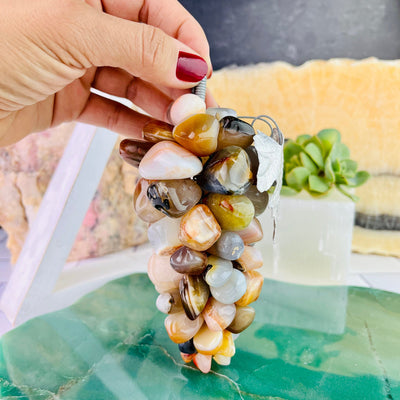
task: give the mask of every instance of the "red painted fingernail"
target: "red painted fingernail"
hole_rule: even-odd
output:
[[[180,51],[179,53],[177,65],[176,70],[176,74],[177,78],[183,81],[188,82],[197,82],[202,80],[206,75],[208,71],[208,67],[206,61],[202,58],[198,56],[193,54]]]

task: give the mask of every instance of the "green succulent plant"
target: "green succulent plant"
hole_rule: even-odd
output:
[[[297,195],[301,190],[305,190],[314,196],[319,196],[327,194],[334,187],[354,201],[358,201],[358,197],[351,193],[351,189],[359,186],[366,182],[370,176],[368,172],[364,171],[357,171],[358,166],[356,161],[350,159],[350,150],[345,144],[341,143],[341,137],[340,132],[335,129],[325,129],[313,136],[307,134],[301,135],[295,140],[288,140],[284,146],[284,168],[283,185],[281,195]]]

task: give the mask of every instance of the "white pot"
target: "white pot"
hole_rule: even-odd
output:
[[[269,278],[294,283],[310,285],[332,285],[345,284],[350,262],[352,235],[355,207],[354,202],[337,191],[331,191],[328,196],[314,198],[304,191],[294,197],[281,197],[275,245],[272,241],[272,218],[267,210],[260,218],[264,231],[264,239],[257,245],[263,254],[264,260],[263,274]]]

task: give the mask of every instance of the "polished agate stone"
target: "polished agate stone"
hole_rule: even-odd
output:
[[[240,237],[246,246],[247,245],[252,244],[262,240],[263,236],[263,232],[262,227],[260,221],[256,218],[254,218],[248,226],[244,229],[236,232]],[[238,259],[241,256],[239,255]]]
[[[155,143],[166,140],[174,141],[172,134],[173,126],[167,123],[161,121],[155,120],[151,120],[143,126],[142,134],[145,139],[150,142]]]
[[[222,232],[220,237],[217,241],[208,251],[210,253],[217,256],[227,260],[237,260],[242,254],[244,250],[244,243],[241,236],[234,232],[230,232],[226,231]]]
[[[172,254],[170,259],[170,263],[173,269],[179,273],[196,275],[200,274],[204,271],[207,266],[207,256],[205,253],[197,251],[185,246],[183,246]]]
[[[198,96],[191,93],[187,93],[177,98],[171,106],[169,112],[169,117],[173,124],[177,125],[185,119],[192,115],[206,113],[206,106],[205,101]]]
[[[180,352],[186,354],[193,354],[197,351],[196,350],[193,343],[193,338],[188,341],[184,343],[179,344],[178,347]]]
[[[150,243],[156,253],[160,255],[166,255],[171,256],[182,244],[179,239],[179,235],[181,219],[174,219],[164,218],[150,225],[147,232]]]
[[[154,253],[150,258],[148,265],[148,275],[150,279],[159,293],[169,293],[178,290],[179,286],[179,283],[183,277],[183,275],[176,272],[170,265],[168,256],[161,256]]]
[[[236,306],[233,304],[223,304],[211,296],[204,309],[202,314],[207,325],[210,330],[221,331],[231,324],[233,320],[236,313]]]
[[[154,207],[168,216],[174,218],[180,217],[190,210],[194,205],[198,203],[202,195],[202,190],[192,179],[173,179],[171,180],[164,180],[154,181],[149,184],[147,191],[148,198]]]
[[[227,194],[241,194],[245,193],[251,184],[252,174],[250,168],[250,160],[246,152],[241,148],[237,146],[229,146],[217,152],[208,160],[204,166],[203,171],[196,179],[201,187],[206,191],[214,193]]]
[[[252,270],[244,273],[246,280],[247,286],[245,294],[235,303],[238,306],[246,306],[253,302],[257,300],[261,292],[264,280],[263,276],[259,272]]]
[[[257,248],[253,246],[248,246],[246,245],[244,250],[242,254],[237,261],[241,266],[244,271],[249,271],[255,269],[261,268],[263,264],[263,259],[261,251]]]
[[[235,334],[240,333],[249,327],[253,321],[255,316],[255,311],[253,307],[247,306],[236,306],[236,313],[234,318],[231,324],[227,328],[227,330]]]
[[[121,141],[119,149],[120,155],[123,159],[125,161],[129,164],[135,167],[138,167],[140,162],[149,149],[154,145],[148,142],[129,139],[125,139]]]
[[[197,318],[203,310],[208,300],[210,293],[209,287],[204,280],[201,275],[184,275],[179,283],[179,290],[183,307],[189,319],[193,320]]]
[[[231,262],[215,256],[208,256],[208,262],[207,269],[205,275],[205,280],[209,286],[215,287],[219,287],[226,283],[231,276],[233,272],[233,267]]]
[[[255,212],[255,216],[258,216],[262,214],[266,209],[268,205],[269,199],[269,195],[267,191],[263,192],[258,191],[256,185],[251,185],[246,192],[246,197],[248,197],[252,202],[254,206]]]
[[[162,293],[157,297],[156,304],[157,309],[163,313],[168,314],[183,311],[183,309],[179,292],[176,290],[174,290],[169,293]]]
[[[250,164],[253,177],[253,184],[257,185],[257,176],[259,165],[259,160],[257,151],[255,147],[254,146],[250,146],[245,148],[245,150],[248,155],[250,159]]]
[[[233,117],[237,117],[237,114],[235,110],[228,108],[216,108],[210,107],[212,108],[207,108],[206,112],[207,114],[215,116],[219,121],[223,119],[225,117],[229,116]]]
[[[223,331],[216,331],[210,330],[205,323],[196,334],[193,339],[194,346],[199,353],[209,355],[213,355],[217,353],[222,344],[223,338]]]
[[[221,228],[218,223],[213,214],[207,206],[203,204],[201,204],[194,207],[182,217],[179,234],[179,238],[183,245],[198,251],[205,251],[217,241],[221,234]]]
[[[233,231],[237,231],[245,229],[250,224],[254,217],[254,207],[251,201],[244,195],[233,195],[211,194],[206,197],[205,202],[212,212],[223,230]]]
[[[193,154],[178,144],[170,141],[161,141],[163,142],[156,143],[145,155],[139,165],[139,173],[144,178],[152,180],[183,179],[192,177],[198,174],[203,168],[201,161]]]
[[[228,146],[233,145],[245,148],[252,144],[255,133],[254,128],[249,124],[233,116],[225,116],[220,122],[220,128],[218,137],[218,141],[217,150],[222,149]]]
[[[191,339],[199,330],[202,325],[204,320],[201,315],[197,319],[192,320],[187,317],[186,313],[182,311],[177,313],[171,314],[167,316],[164,322],[165,327],[168,334],[171,340],[175,343],[184,343]]]
[[[214,153],[217,148],[217,144],[219,128],[219,122],[214,116],[206,114],[196,114],[186,119],[174,128],[173,133],[173,137],[177,142],[197,156],[206,156]]]
[[[137,214],[142,220],[146,222],[151,223],[155,222],[165,217],[165,215],[153,207],[147,196],[147,190],[151,182],[143,178],[137,182],[135,189],[133,198],[133,202],[134,208]]]
[[[237,269],[233,269],[232,273],[230,277],[222,286],[216,287],[210,287],[211,294],[215,299],[224,304],[230,304],[234,303],[238,300],[245,294],[246,290],[246,281],[245,277],[242,272],[238,271]]]

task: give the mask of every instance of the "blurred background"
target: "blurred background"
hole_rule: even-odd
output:
[[[400,2],[396,0],[332,0],[328,1],[312,0],[218,0],[214,1],[180,0],[183,5],[191,12],[204,28],[211,46],[211,57],[215,70],[233,64],[241,65],[279,60],[298,65],[310,59],[326,59],[340,57],[349,57],[357,59],[373,56],[383,59],[400,59]]]

